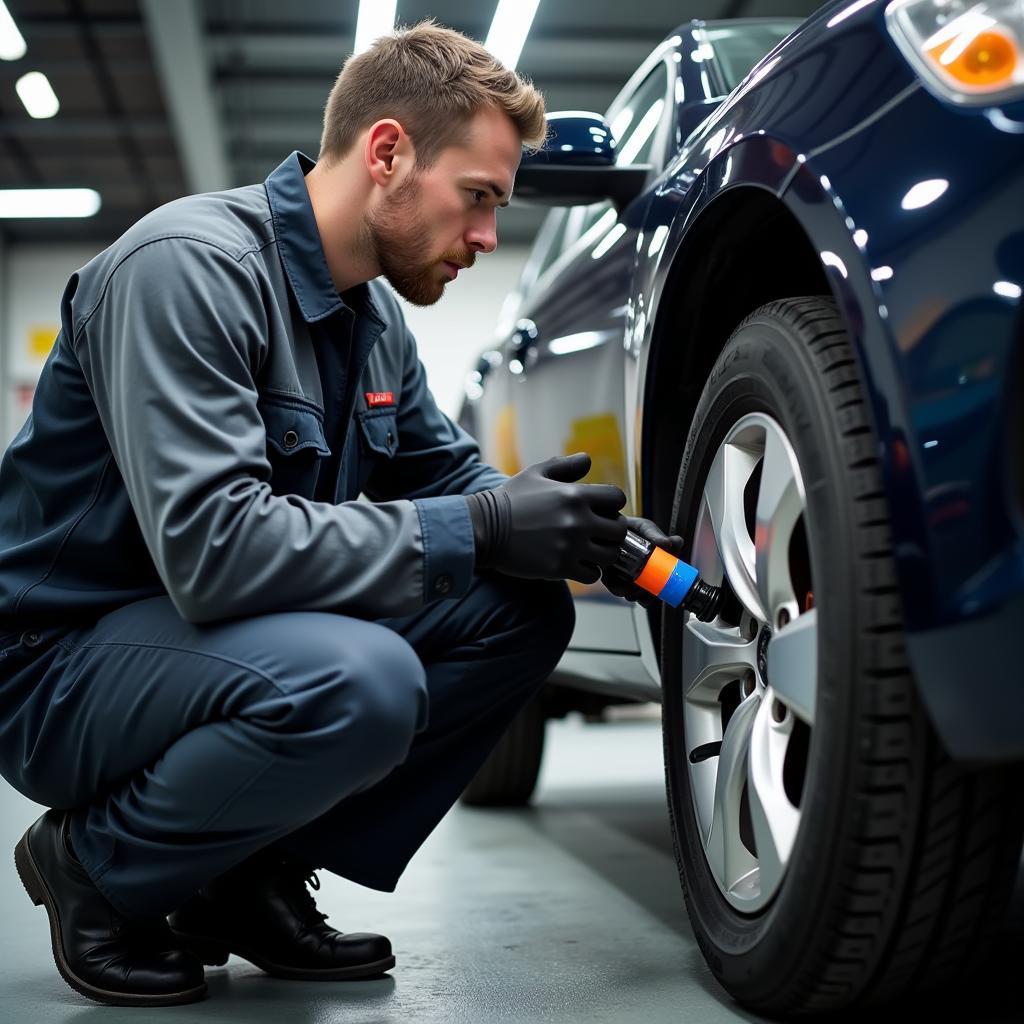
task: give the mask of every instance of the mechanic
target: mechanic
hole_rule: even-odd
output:
[[[18,841],[15,864],[30,897],[48,911],[57,969],[77,992],[104,1003],[158,1005],[196,1001],[206,994],[203,964],[221,964],[234,952],[278,978],[335,980],[378,975],[396,962],[386,936],[331,929],[307,888],[320,868],[386,893],[563,654],[575,622],[566,578],[592,584],[613,561],[628,526],[670,549],[682,547],[645,520],[620,516],[626,498],[617,486],[581,483],[591,464],[586,453],[551,458],[510,478],[483,463],[473,440],[436,407],[392,289],[414,304],[433,304],[456,274],[496,247],[496,207],[507,204],[522,151],[545,138],[543,97],[474,41],[428,22],[386,37],[346,62],[328,99],[318,162],[295,151],[262,184],[180,199],[151,212],[71,277],[61,302],[61,331],[39,379],[31,415],[4,455],[0,469],[0,774],[25,796],[49,808]],[[647,603],[635,586],[612,591]]]

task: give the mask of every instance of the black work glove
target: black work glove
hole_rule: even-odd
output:
[[[613,563],[625,534],[626,522],[618,513],[627,500],[619,487],[576,483],[590,471],[591,459],[585,452],[567,456],[556,456],[527,468],[495,489],[465,495],[473,524],[477,567],[495,569],[511,576],[550,580],[569,579],[592,584],[600,578],[600,568]]]
[[[664,534],[652,521],[637,517],[622,517],[627,528],[657,546],[680,558],[685,558],[685,542],[681,536]],[[602,581],[608,591],[616,596],[640,603],[644,607],[650,607],[659,601],[658,597],[641,588],[613,568],[608,568],[602,572]]]

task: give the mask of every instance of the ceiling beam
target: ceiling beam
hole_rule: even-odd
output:
[[[353,39],[347,34],[316,35],[308,32],[287,34],[256,33],[251,31],[237,34],[221,33],[208,35],[207,42],[212,66],[220,73],[296,74],[305,77],[322,77],[332,83],[352,49]],[[624,80],[658,43],[660,37],[653,33],[650,37],[603,38],[582,33],[575,38],[530,37],[520,64],[525,73],[537,76],[550,72],[597,72]]]
[[[109,142],[116,141],[122,128],[109,117],[102,114],[88,115],[72,115],[65,117],[62,110],[60,122],[56,126],[48,119],[31,119],[24,116],[8,119],[5,124],[0,124],[0,131],[10,135],[15,134],[19,139],[34,140],[51,140],[57,143],[87,139],[105,140]],[[168,126],[162,118],[148,115],[130,118],[132,136],[140,140],[150,142],[169,138]]]
[[[157,205],[156,195],[148,176],[142,147],[132,132],[129,118],[120,97],[112,66],[99,42],[82,0],[66,0],[66,4],[78,30],[82,50],[93,69],[93,75],[97,89],[103,100],[106,114],[117,128],[116,140],[131,175],[137,182],[146,204],[150,207]]]
[[[174,5],[161,0],[141,0],[141,6],[163,93],[189,189],[192,193],[225,190],[233,185],[206,55],[198,0],[178,0]]]

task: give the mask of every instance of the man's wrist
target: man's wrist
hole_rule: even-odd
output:
[[[490,537],[487,525],[487,518],[483,500],[480,495],[487,492],[478,492],[464,495],[469,512],[473,531],[475,551],[475,564],[481,568],[485,567],[490,546]]]
[[[494,557],[505,547],[510,526],[510,510],[508,496],[498,489],[482,491],[464,495],[469,511],[473,530],[477,568],[485,568],[492,565]]]

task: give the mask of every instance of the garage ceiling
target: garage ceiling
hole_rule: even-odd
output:
[[[358,0],[140,0],[5,0],[29,47],[18,62],[0,61],[0,188],[77,186],[97,189],[104,203],[98,215],[87,220],[0,220],[0,229],[8,241],[86,240],[106,244],[152,207],[187,193],[260,181],[293,148],[316,157],[324,99],[354,42]],[[664,35],[687,19],[810,14],[817,0],[567,0],[542,0],[517,69],[532,78],[545,95],[548,109],[604,109],[638,64]],[[489,27],[496,0],[398,0],[398,21],[405,25],[429,16],[482,41]],[[15,92],[15,80],[31,69],[45,72],[61,102],[60,113],[47,121],[29,118]],[[499,219],[500,242],[528,242],[539,222],[539,211],[514,203]]]

